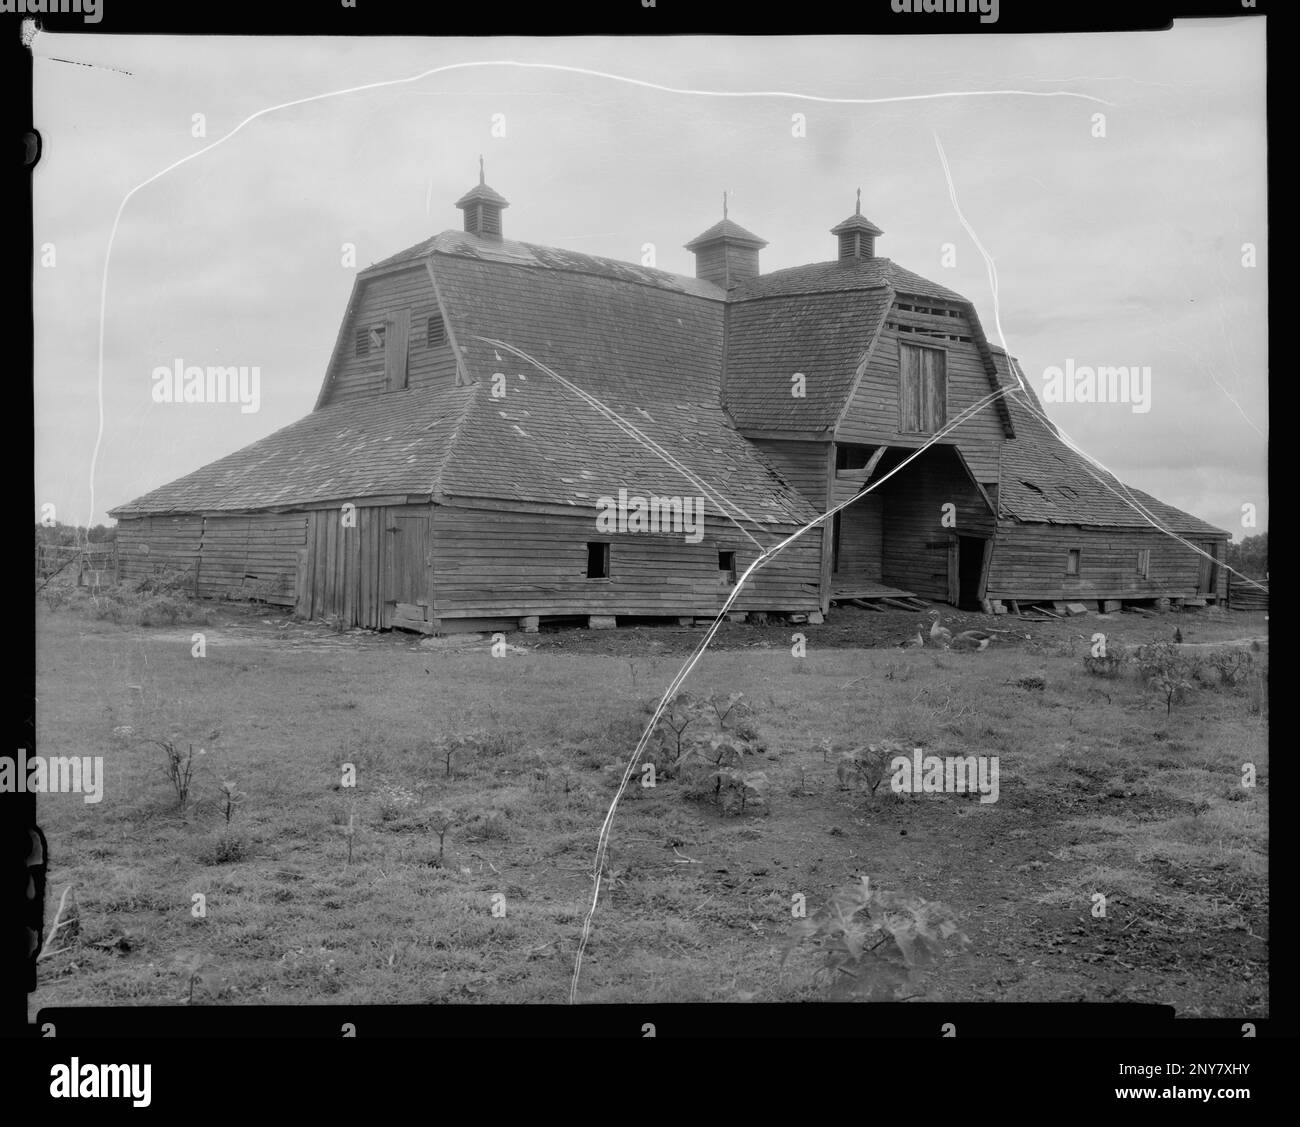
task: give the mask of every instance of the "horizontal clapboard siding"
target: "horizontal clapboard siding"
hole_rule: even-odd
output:
[[[788,484],[798,492],[820,513],[826,510],[828,442],[794,441],[749,438],[750,443],[759,448]]]
[[[1112,599],[1170,597],[1197,596],[1202,557],[1176,541],[1157,532],[1141,530],[1096,529],[1005,521],[999,523],[988,582],[988,597],[1002,599]],[[1076,576],[1065,575],[1069,549],[1080,549],[1080,573]],[[1138,552],[1143,549],[1151,551],[1147,578],[1143,578],[1137,571]],[[1226,594],[1225,570],[1220,566],[1216,593],[1220,598]]]
[[[429,348],[428,320],[441,317],[433,289],[423,262],[413,268],[363,281],[353,309],[343,331],[340,355],[334,361],[322,406],[383,394],[387,384],[385,368],[386,343],[377,348],[371,345],[367,356],[357,357],[356,341],[358,333],[383,324],[390,318],[410,316],[406,360],[407,386],[417,388],[454,384],[456,375],[455,357],[444,333],[442,344]]]
[[[293,606],[299,556],[305,542],[306,514],[258,513],[240,516],[215,516],[151,517],[120,520],[118,528],[120,575],[123,581],[134,581],[169,571],[188,571],[193,577],[191,591],[202,598],[254,598],[284,606]]]
[[[124,582],[133,582],[170,571],[184,571],[196,576],[202,541],[203,519],[198,516],[152,517],[119,520],[116,537],[118,547],[119,577]]]
[[[720,579],[718,551],[734,551],[739,574],[757,557],[757,549],[729,522],[706,518],[702,542],[690,544],[680,535],[638,533],[607,536],[597,532],[594,515],[555,516],[519,511],[485,511],[437,505],[433,523],[434,580],[439,618],[586,614],[662,616],[715,614],[730,590]],[[819,606],[820,538],[810,534],[797,541],[750,579],[732,609],[811,612]],[[586,578],[588,541],[610,541],[610,579],[600,580]]]
[[[947,419],[951,420],[991,392],[990,378],[976,344],[903,331],[891,326],[938,329],[955,336],[970,336],[972,332],[968,316],[939,317],[899,310],[894,304],[866,370],[852,396],[836,431],[837,442],[870,445],[883,444],[914,448],[925,443],[926,437],[902,432],[900,413],[900,344],[943,349],[945,356]],[[943,439],[959,446],[980,483],[998,481],[998,447],[1003,438],[1001,416],[991,403]]]

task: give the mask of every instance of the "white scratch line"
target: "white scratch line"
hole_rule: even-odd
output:
[[[926,94],[873,98],[829,97],[784,91],[723,91],[673,87],[614,73],[567,65],[513,60],[481,60],[434,67],[409,77],[364,84],[279,103],[254,112],[212,143],[175,161],[130,189],[119,204],[110,234],[102,278],[99,323],[97,377],[98,424],[90,468],[90,518],[93,519],[95,494],[94,480],[98,454],[102,442],[104,418],[103,389],[103,352],[107,278],[117,231],[127,202],[139,191],[168,173],[220,146],[253,121],[277,111],[341,96],[417,82],[432,75],[465,69],[492,67],[550,70],[596,77],[668,93],[723,98],[785,98],[829,104],[869,105],[960,97],[1005,96],[1043,97],[1071,97],[1110,106],[1114,103],[1093,96],[1070,91],[987,90],[983,91],[955,91]]]
[[[666,462],[690,483],[703,491],[717,504],[720,511],[762,552],[765,547],[727,511],[725,506],[729,506],[746,519],[761,527],[761,523],[706,482],[631,423],[594,396],[569,381],[524,351],[504,342],[478,336],[473,338],[507,350],[532,364],[576,395],[631,438]]]
[[[999,292],[995,264],[962,212],[956,197],[955,187],[941,142],[936,132],[934,137],[954,208],[959,220],[984,258],[989,276],[996,328],[1007,362],[1008,370],[1016,380],[1022,405],[1052,430],[1066,446],[1084,460],[1084,470],[1096,481],[1126,504],[1153,527],[1203,557],[1222,566],[1228,571],[1262,589],[1262,585],[1237,571],[1229,565],[1161,524],[1148,509],[1133,497],[1128,487],[1107,467],[1075,442],[1037,406],[1034,395],[1026,390],[1024,379],[1013,359],[1001,326]],[[1110,477],[1110,482],[1093,471],[1092,465]],[[1124,492],[1115,489],[1111,481],[1119,485]]]

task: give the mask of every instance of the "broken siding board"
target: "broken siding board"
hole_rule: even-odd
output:
[[[826,485],[826,453],[829,443],[804,441],[776,441],[764,439],[751,439],[752,444],[757,446],[778,471],[784,480],[820,512],[825,512],[824,500]]]
[[[120,521],[120,571],[124,580],[132,580],[170,570],[194,572],[197,596],[244,598],[254,594],[274,604],[295,606],[299,553],[305,543],[306,519],[304,515],[263,513],[236,517],[156,517]],[[148,545],[148,553],[139,546]]]

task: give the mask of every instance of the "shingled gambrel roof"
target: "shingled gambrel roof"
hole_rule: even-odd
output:
[[[507,377],[505,397],[494,399],[486,394],[476,405],[441,487],[446,496],[493,498],[581,506],[626,487],[630,494],[697,493],[694,485],[546,373],[490,340],[510,344],[609,406],[758,521],[803,524],[817,514],[736,431],[719,405],[723,306],[674,287],[645,284],[636,268],[597,275],[586,272],[595,259],[582,255],[570,270],[564,251],[538,257],[530,247],[525,264],[511,266],[475,245],[467,255],[438,250],[427,259],[431,276],[468,374],[488,386],[498,371]]]
[[[761,275],[743,282],[729,292],[730,301],[741,302],[754,298],[781,295],[825,293],[843,290],[855,290],[889,286],[901,294],[930,297],[968,305],[968,300],[961,295],[899,266],[887,258],[876,257],[824,262],[784,269]]]
[[[855,258],[777,271],[745,282],[730,292],[727,313],[727,403],[739,425],[750,430],[818,430],[832,427],[852,388],[854,371],[886,316],[891,300],[918,297],[941,300],[960,305],[968,315],[975,344],[980,353],[992,392],[999,386],[991,351],[973,303],[959,294],[882,258]],[[836,364],[835,378],[820,381],[815,395],[810,378],[806,400],[790,397],[790,375],[797,371],[809,372],[800,356]],[[1006,437],[1014,435],[1014,424],[1006,404],[998,400],[992,409],[1000,415]],[[852,318],[855,296],[859,303],[860,323]],[[779,362],[766,362],[766,356],[781,357]],[[777,311],[790,311],[783,321]]]
[[[485,392],[474,405],[440,485],[446,497],[483,498],[592,507],[601,496],[616,496],[621,487],[631,496],[657,494],[693,496],[703,493],[692,481],[548,375],[533,369],[509,376],[505,398],[493,399]],[[732,426],[719,407],[666,401],[630,403],[602,396],[600,400],[724,497],[759,523],[802,524],[816,519],[817,512],[784,482],[777,471]],[[708,499],[705,511],[718,516],[725,507]]]
[[[115,518],[167,513],[237,511],[281,508],[391,494],[432,494],[478,389],[457,387],[404,391],[324,408],[238,451],[109,512]]]
[[[815,431],[832,429],[850,391],[856,369],[882,325],[893,298],[891,289],[881,287],[828,293],[796,293],[746,301],[730,306],[727,313],[727,408],[739,427],[751,430],[787,429]],[[804,398],[791,396],[791,376],[802,372],[806,377]]]
[[[724,303],[626,277],[565,269],[554,256],[542,265],[527,263],[509,265],[496,259],[438,252],[428,258],[429,269],[454,340],[470,373],[487,381],[498,370],[507,374],[528,369],[523,361],[482,342],[481,337],[503,341],[535,357],[588,392],[602,398],[610,394],[639,402],[675,401],[719,405]]]
[[[409,262],[416,262],[437,254],[478,261],[527,266],[605,278],[721,301],[725,299],[727,293],[713,283],[631,263],[588,255],[568,250],[501,239],[491,239],[460,231],[445,231],[368,267],[358,275],[364,277]]]
[[[1176,533],[1218,539],[1230,534],[1122,482],[1083,459],[1060,438],[1053,424],[1041,417],[1042,407],[1031,385],[1021,375],[1025,390],[1015,390],[1005,397],[1014,419],[1017,437],[1002,443],[999,504],[1002,514],[1023,522],[1129,528],[1150,528],[1152,523],[1124,499],[1129,496],[1165,528]],[[1007,354],[995,346],[991,350],[1003,385],[1018,386]]]
[[[602,261],[481,240],[451,235],[429,257],[429,271],[473,386],[388,393],[317,410],[299,422],[114,511],[115,516],[201,511],[241,511],[399,494],[594,507],[598,498],[627,489],[630,495],[696,495],[699,487],[541,370],[480,338],[507,341],[610,406],[668,451],[693,473],[760,523],[803,524],[818,514],[738,432],[718,404],[722,339],[722,304],[685,291],[691,287],[653,284],[637,267],[588,273]],[[490,395],[496,371],[507,376],[505,398]],[[717,515],[722,507],[710,500],[706,510]]]

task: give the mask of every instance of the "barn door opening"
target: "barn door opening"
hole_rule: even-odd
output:
[[[985,570],[985,553],[988,548],[988,542],[985,538],[958,536],[954,538],[956,545],[956,590],[954,602],[961,610],[981,610],[981,585]]]
[[[1217,591],[1219,560],[1221,551],[1219,542],[1203,542],[1198,546],[1214,558],[1199,557],[1198,595],[1214,595]]]
[[[429,512],[425,509],[389,509],[383,535],[384,570],[383,626],[431,632],[435,623],[432,607],[433,583]]]

